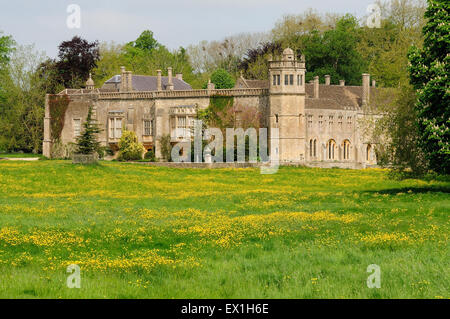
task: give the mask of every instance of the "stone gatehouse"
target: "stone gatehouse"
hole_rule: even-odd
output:
[[[90,106],[92,106],[94,119],[102,126],[103,130],[99,135],[99,141],[104,145],[115,149],[124,129],[134,131],[145,148],[154,150],[157,157],[161,157],[160,137],[170,134],[173,144],[189,135],[198,109],[204,109],[209,106],[211,97],[216,96],[233,97],[233,103],[242,107],[257,107],[261,116],[261,127],[267,127],[270,135],[271,128],[279,128],[279,156],[281,163],[303,164],[308,166],[362,168],[376,164],[375,145],[368,128],[362,124],[365,119],[375,117],[368,109],[371,97],[376,91],[374,80],[370,86],[370,74],[362,74],[362,86],[346,86],[344,81],[340,81],[340,85],[330,85],[330,76],[325,76],[325,84],[319,84],[319,78],[315,77],[310,83],[305,83],[306,64],[304,55],[298,60],[292,49],[286,48],[281,57],[269,60],[269,80],[250,80],[240,77],[234,89],[215,89],[214,84],[209,82],[207,89],[195,90],[183,80],[182,74],[172,75],[172,68],[168,68],[167,76],[162,76],[161,70],[157,70],[157,76],[137,76],[122,68],[121,74],[113,77],[100,88],[94,88],[94,83],[91,78],[87,81],[85,89],[66,89],[58,95],[67,95],[70,99],[64,119],[64,123],[59,140],[62,145],[74,143],[81,130]],[[51,119],[49,107],[49,96],[47,96],[45,112],[43,152],[45,156],[52,157],[54,145],[51,136]]]

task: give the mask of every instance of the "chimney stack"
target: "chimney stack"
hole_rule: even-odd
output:
[[[319,76],[315,76],[314,79],[314,98],[317,99],[319,98]]]
[[[157,91],[162,91],[162,71],[160,70],[155,71],[157,72]]]
[[[183,79],[183,74],[181,73],[177,73],[176,76],[176,78],[182,81]]]
[[[365,73],[363,74],[362,75],[362,105],[365,106],[369,104],[370,96],[370,74]]]
[[[172,75],[172,67],[168,67],[168,79],[167,90],[172,90],[170,91],[174,90],[173,80]]]
[[[325,75],[325,85],[330,85],[331,83],[331,76],[329,75]]]
[[[120,88],[120,92],[124,92],[128,91],[127,85],[128,83],[126,78],[127,78],[126,68],[123,66],[119,69],[121,69],[121,79]]]
[[[339,83],[340,86],[345,86],[345,80],[340,80]]]

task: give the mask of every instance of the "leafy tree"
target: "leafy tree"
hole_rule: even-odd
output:
[[[3,69],[8,62],[11,54],[13,50],[15,43],[11,36],[1,36],[3,33],[0,31],[0,70]]]
[[[59,60],[56,65],[63,84],[67,87],[79,81],[85,82],[88,78],[91,70],[96,67],[99,56],[98,41],[90,42],[75,35],[70,41],[65,41],[60,44],[58,56]]]
[[[45,93],[50,86],[52,86],[48,79],[40,77],[36,70],[37,66],[44,60],[44,54],[35,51],[34,46],[17,46],[10,57],[10,61],[2,72],[0,72],[0,86],[3,90],[2,99],[0,99],[0,149],[11,151],[20,151],[37,153],[41,151],[43,134],[43,123],[45,99]]]
[[[449,1],[429,0],[425,16],[428,20],[423,29],[424,39],[424,49],[412,48],[409,53],[410,65],[409,69],[411,82],[417,93],[417,99],[416,108],[418,116],[418,124],[420,139],[420,146],[424,151],[430,163],[430,168],[439,173],[450,174],[450,99],[448,74],[450,74],[450,5]]]
[[[59,46],[58,59],[48,59],[39,66],[40,75],[44,78],[51,79],[50,81],[66,88],[79,88],[83,87],[92,69],[97,68],[97,63],[100,57],[99,52],[99,41],[89,42],[75,35],[70,41],[63,41]],[[56,91],[46,93],[57,93]]]
[[[77,139],[77,152],[81,154],[92,154],[96,152],[100,149],[100,143],[97,139],[97,134],[102,131],[99,126],[92,118],[92,106],[90,106],[88,112],[86,120],[83,124],[84,129],[80,136]]]
[[[153,35],[153,32],[149,30],[144,30],[141,34],[136,40],[127,44],[127,47],[131,48],[135,48],[144,51],[150,52],[160,46],[160,45]]]
[[[138,139],[135,133],[136,132],[124,130],[118,144],[119,148],[119,154],[118,159],[124,161],[141,160],[144,150],[144,148],[142,144],[138,142]]]
[[[322,34],[317,31],[313,31],[309,36],[304,39],[302,54],[305,54],[307,60],[308,72],[306,80],[310,80],[313,76],[317,75],[321,78],[327,74],[331,75],[332,82],[336,84],[339,79],[344,79],[349,85],[358,85],[361,81],[361,75],[366,67],[365,62],[357,50],[357,46],[359,41],[359,27],[356,18],[350,15],[345,15],[338,20],[334,29],[326,31]]]
[[[373,98],[389,102],[377,103],[380,107],[379,111],[383,112],[384,116],[376,122],[376,127],[373,138],[375,140],[382,135],[383,142],[378,144],[380,164],[393,167],[394,171],[403,173],[410,170],[415,175],[421,175],[427,172],[428,164],[424,152],[419,146],[419,132],[417,126],[417,116],[415,108],[416,96],[412,86],[407,83],[397,88],[386,89],[381,92],[376,92],[380,95]]]
[[[235,85],[235,81],[234,79],[226,70],[222,69],[217,69],[216,71],[212,73],[211,78],[211,82],[215,84],[215,88],[218,89],[230,89],[234,87]]]

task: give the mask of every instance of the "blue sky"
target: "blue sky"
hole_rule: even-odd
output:
[[[153,30],[158,41],[172,49],[197,43],[202,40],[219,40],[227,36],[242,32],[268,32],[284,14],[298,14],[310,8],[322,13],[350,13],[360,17],[365,16],[367,6],[375,0],[197,0],[124,0],[120,1],[112,0],[69,0],[42,0],[38,1],[22,0],[2,2],[0,14],[0,30],[7,34],[12,35],[19,44],[35,44],[37,49],[45,52],[50,56],[55,56],[59,42],[69,39],[76,34],[89,40],[112,41],[122,43],[134,40],[144,29]],[[69,4],[78,4],[81,9],[81,29],[68,29],[65,21],[69,15],[66,11]]]

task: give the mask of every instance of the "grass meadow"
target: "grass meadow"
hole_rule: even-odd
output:
[[[91,166],[74,166],[69,161],[43,161],[34,162],[0,161],[0,298],[450,298],[449,222],[450,202],[450,183],[448,178],[392,180],[388,178],[388,171],[379,169],[355,170],[282,167],[275,175],[261,175],[258,169],[179,169],[112,162],[104,162]],[[68,274],[66,269],[72,263],[81,267],[81,289],[69,289],[66,284]],[[380,265],[381,273],[381,288],[368,288],[366,282],[369,275],[366,268],[372,264]]]

